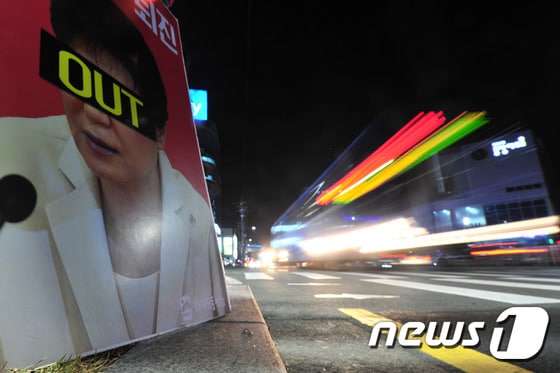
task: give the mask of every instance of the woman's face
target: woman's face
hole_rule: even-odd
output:
[[[73,138],[81,154],[92,171],[103,180],[125,185],[129,184],[133,186],[144,181],[158,171],[157,164],[157,156],[158,150],[163,148],[164,136],[158,136],[157,142],[152,140],[121,122],[70,94],[62,91],[62,98],[63,104]],[[130,88],[134,87],[133,81],[123,67],[106,53],[97,50],[94,56],[80,43],[72,46],[82,55],[101,69],[126,86]]]

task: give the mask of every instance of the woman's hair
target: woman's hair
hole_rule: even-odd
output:
[[[148,132],[162,133],[168,118],[166,92],[155,59],[141,34],[130,20],[112,0],[50,0],[51,23],[56,37],[70,46],[79,41],[85,44],[92,52],[101,51],[110,55],[126,69],[134,83],[134,87],[127,87],[138,92],[144,103],[142,112],[148,120],[140,119],[140,126],[149,126],[154,128]]]

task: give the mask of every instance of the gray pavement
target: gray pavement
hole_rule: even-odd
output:
[[[266,373],[287,372],[260,310],[249,287],[245,285],[228,283],[228,290],[233,312],[221,317],[195,326],[182,329],[136,343],[131,349],[127,351],[104,372],[209,372]]]

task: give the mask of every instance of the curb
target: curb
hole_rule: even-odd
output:
[[[245,285],[228,284],[228,292],[233,311],[222,317],[200,324],[171,332],[138,342],[104,372],[224,372],[287,373],[286,369],[275,344],[269,332],[268,327],[249,287]]]

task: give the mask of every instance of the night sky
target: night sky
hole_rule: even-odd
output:
[[[247,201],[249,225],[256,225],[263,241],[267,241],[270,226],[323,172],[372,120],[383,120],[386,126],[385,137],[395,132],[419,111],[444,111],[450,119],[463,110],[488,112],[492,125],[522,121],[544,139],[548,157],[559,158],[551,152],[558,123],[556,111],[560,97],[560,36],[557,24],[560,15],[552,1],[516,2],[392,1],[198,1],[176,0],[170,8],[179,20],[186,64],[189,87],[208,90],[209,119],[217,125],[220,144],[222,189],[220,217],[223,227],[235,227],[238,218],[237,205],[241,200]]]

